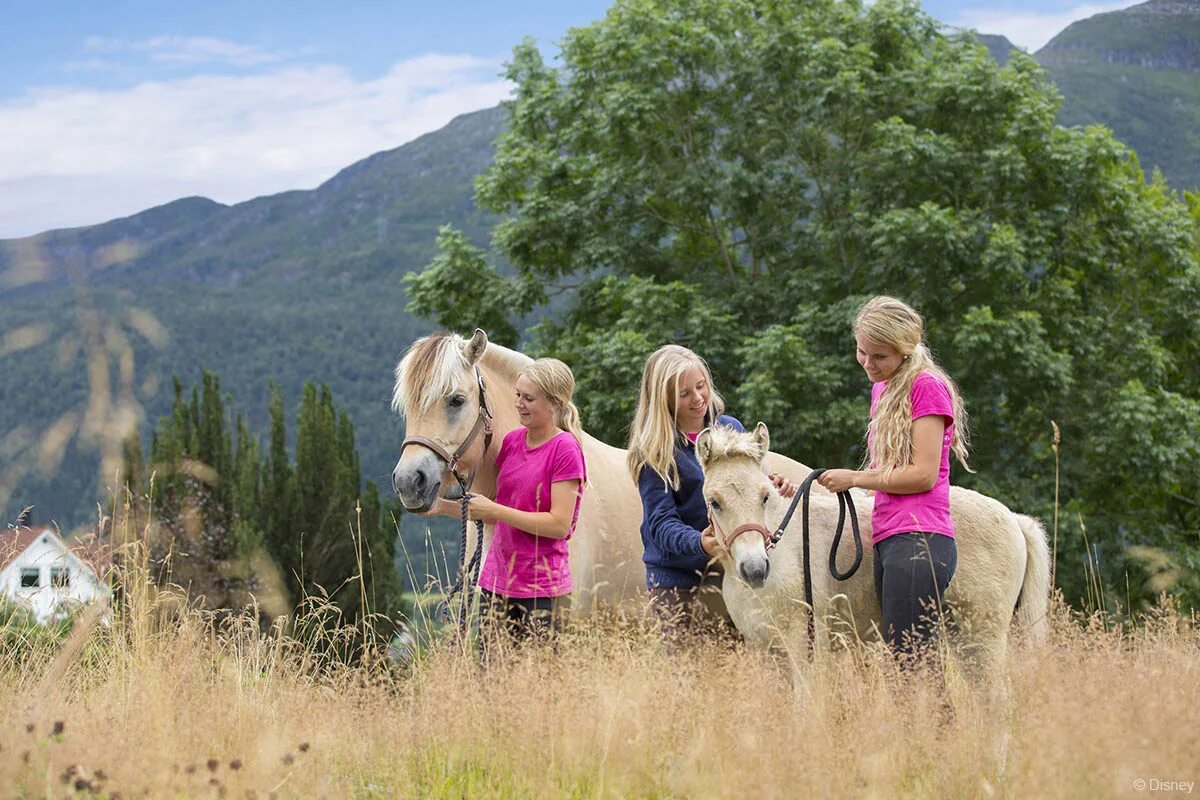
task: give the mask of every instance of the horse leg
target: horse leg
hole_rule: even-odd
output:
[[[992,755],[997,774],[1002,776],[1006,767],[1012,725],[1013,705],[1010,678],[1008,672],[1008,650],[1009,620],[1000,614],[975,614],[964,620],[956,619],[947,650],[954,655],[955,666],[959,667],[965,686],[965,701],[978,710],[978,716],[989,728],[987,738],[992,744]]]

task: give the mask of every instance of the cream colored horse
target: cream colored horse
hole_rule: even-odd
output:
[[[944,600],[953,622],[951,641],[954,650],[976,674],[996,676],[1006,661],[1010,624],[1015,614],[1036,640],[1044,637],[1049,590],[1049,555],[1044,528],[1034,519],[1014,513],[997,501],[969,490],[952,486],[951,503],[958,550],[957,568]],[[794,655],[803,654],[807,643],[807,613],[803,606],[801,512],[798,508],[776,548],[768,554],[763,536],[752,529],[734,536],[724,560],[723,596],[732,618],[749,643],[782,646]],[[814,650],[821,654],[840,641],[877,641],[881,612],[873,582],[873,554],[870,539],[871,498],[858,489],[853,494],[864,542],[864,559],[856,575],[838,583],[829,573],[828,558],[838,517],[837,497],[814,483],[810,500],[810,550],[815,629]],[[727,533],[747,523],[775,530],[789,504],[774,491],[764,474],[764,460],[771,457],[770,469],[777,469],[780,457],[768,453],[769,434],[761,421],[752,433],[743,434],[720,428],[706,429],[697,439],[697,455],[705,474],[704,493],[715,522]],[[853,561],[853,542],[848,523],[838,554],[839,569],[845,571]]]
[[[494,498],[496,475],[495,458],[504,436],[519,426],[513,401],[516,377],[533,360],[520,353],[488,342],[485,332],[478,329],[469,341],[455,334],[439,333],[418,339],[397,365],[392,407],[405,418],[407,435],[430,440],[452,455],[466,439],[479,417],[481,384],[493,414],[493,435],[485,454],[482,434],[470,442],[459,463],[462,470],[475,470],[471,491]],[[645,574],[640,537],[641,507],[639,495],[625,465],[625,453],[585,433],[583,447],[589,479],[583,495],[580,513],[569,547],[571,571],[575,588],[572,600],[572,614],[586,615],[599,606],[640,614],[645,604]],[[444,459],[427,446],[412,445],[405,447],[393,472],[393,486],[406,510],[417,515],[428,513],[438,495],[445,496],[457,488]],[[468,526],[468,554],[474,550],[474,525]],[[486,526],[484,553],[491,536],[491,526]]]

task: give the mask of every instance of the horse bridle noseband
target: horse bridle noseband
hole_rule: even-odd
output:
[[[411,445],[420,445],[430,450],[446,463],[446,468],[458,483],[464,494],[468,491],[474,479],[476,469],[472,468],[465,477],[458,472],[459,462],[480,432],[484,434],[484,455],[489,450],[493,436],[493,416],[480,370],[475,365],[474,370],[478,392],[478,411],[476,421],[466,437],[453,453],[434,440],[421,436],[409,436],[404,439],[400,451],[402,456],[405,448]]]

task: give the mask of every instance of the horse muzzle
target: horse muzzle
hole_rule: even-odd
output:
[[[754,556],[737,562],[737,571],[740,578],[753,589],[759,589],[764,586],[770,572],[770,561],[764,556]]]
[[[444,472],[444,464],[431,453],[422,453],[417,457],[399,461],[392,473],[392,485],[405,510],[411,513],[422,514],[430,510],[437,498],[441,488]]]

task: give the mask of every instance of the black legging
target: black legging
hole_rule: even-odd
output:
[[[525,598],[507,597],[481,588],[481,633],[484,640],[500,635],[505,635],[515,641],[530,639],[545,639],[560,631],[563,626],[570,607],[570,596]]]
[[[893,535],[875,544],[874,583],[882,609],[884,639],[897,656],[910,657],[936,640],[945,593],[956,568],[957,554],[954,538],[936,533],[915,532]]]

